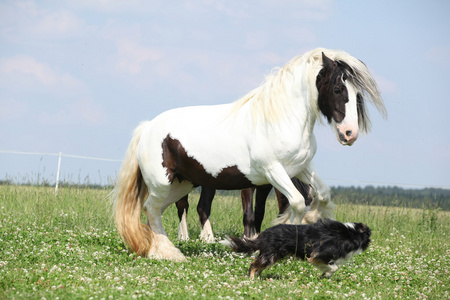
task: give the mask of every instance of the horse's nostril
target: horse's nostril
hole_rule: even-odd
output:
[[[347,130],[345,133],[347,137],[350,137],[352,134],[352,130]]]

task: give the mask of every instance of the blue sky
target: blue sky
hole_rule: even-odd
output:
[[[437,186],[450,188],[450,133],[447,114],[450,110],[449,78],[450,66],[450,1],[444,1],[216,1],[168,1],[69,0],[65,1],[0,1],[0,151],[20,151],[46,153],[62,153],[121,160],[124,154],[132,131],[140,121],[151,119],[167,109],[183,106],[232,102],[260,84],[272,68],[282,65],[295,56],[317,47],[345,50],[366,63],[379,84],[389,115],[386,121],[371,107],[373,130],[350,147],[340,146],[328,125],[316,124],[318,151],[314,160],[320,176],[330,185],[358,185],[375,184],[414,187]],[[0,178],[18,179],[39,176],[54,180],[58,157],[43,155],[23,155],[0,152]],[[63,157],[61,168],[63,180],[83,181],[87,175],[91,181],[106,183],[107,177],[114,177],[121,163]]]

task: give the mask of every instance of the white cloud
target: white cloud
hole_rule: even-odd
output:
[[[40,62],[29,56],[17,56],[13,57],[0,59],[0,80],[3,91],[11,99],[20,99],[20,101],[12,100],[2,100],[0,103],[0,120],[4,121],[18,119],[36,119],[36,127],[44,124],[51,125],[76,124],[81,126],[86,125],[90,126],[100,124],[106,121],[107,117],[106,113],[102,105],[90,99],[89,95],[89,91],[83,82],[74,77],[70,74],[57,70],[42,62]],[[30,91],[33,96],[29,97]]]
[[[19,1],[7,4],[0,4],[0,30],[1,36],[5,37],[11,40],[23,41],[24,38],[31,39],[51,38],[66,39],[75,36],[80,36],[85,29],[86,25],[83,19],[79,18],[76,14],[66,9],[50,8],[46,8],[42,5],[39,5],[33,1]]]
[[[94,125],[98,125],[104,123],[107,119],[107,115],[102,105],[88,98],[82,98],[72,102],[67,103],[64,107],[60,108],[53,112],[49,109],[48,111],[43,111],[40,113],[39,120],[41,122],[48,125],[57,125],[72,124],[87,125],[89,126]]]
[[[74,115],[78,115],[81,120],[86,122],[91,125],[95,125],[103,123],[107,118],[106,114],[102,105],[90,99],[86,98],[79,99],[81,100],[69,105],[69,107]]]
[[[144,64],[148,62],[153,62],[160,59],[164,56],[160,51],[155,49],[151,47],[142,45],[135,41],[128,39],[121,39],[116,42],[117,48],[117,61],[116,65],[119,70],[128,72],[132,74],[136,74],[140,72]]]
[[[54,87],[60,89],[83,89],[85,88],[83,83],[67,73],[61,73],[53,69],[45,63],[39,62],[32,57],[23,55],[0,59],[0,78],[3,78],[14,81],[20,86],[25,87],[27,83],[31,85],[38,83],[47,87]]]
[[[66,4],[74,8],[79,8],[102,13],[114,14],[117,13],[131,13],[136,14],[153,12],[156,11],[166,4],[169,1],[159,0],[153,0],[149,1],[145,0],[129,0],[125,1],[121,0],[67,0]],[[178,5],[178,1],[174,3]]]
[[[85,9],[102,13],[115,14],[150,14],[155,13],[164,14],[168,12],[173,13],[188,13],[194,18],[203,15],[218,14],[233,19],[257,17],[280,17],[280,12],[286,18],[294,18],[300,20],[317,21],[321,21],[331,16],[334,0],[286,0],[282,1],[276,0],[243,1],[237,0],[202,0],[204,1],[192,0],[173,1],[155,0],[150,1],[142,0],[99,0],[95,1],[89,0],[68,0],[64,2],[70,7],[77,9]]]
[[[36,27],[29,31],[34,32],[40,35],[56,35],[60,36],[70,34],[75,34],[79,33],[84,25],[84,22],[75,15],[69,12],[65,11],[56,11],[58,12],[47,13],[43,14],[36,22]]]
[[[37,79],[41,84],[46,85],[54,85],[57,79],[53,71],[46,65],[38,62],[31,57],[27,56],[18,56],[10,58],[0,60],[0,72],[6,75],[11,75],[15,73],[19,73],[27,75],[31,75]]]
[[[322,21],[331,16],[333,0],[289,0],[285,1],[273,0],[245,1],[233,0],[235,1],[211,0],[203,1],[189,0],[185,0],[182,6],[190,12],[198,13],[199,12],[205,13],[206,12],[210,13],[215,11],[224,16],[234,19],[266,18],[262,20],[281,18],[285,19],[294,19],[304,21]]]
[[[395,82],[388,79],[383,76],[382,76],[371,71],[374,78],[379,87],[381,93],[384,94],[390,94],[395,93],[398,91],[398,87],[396,83]]]

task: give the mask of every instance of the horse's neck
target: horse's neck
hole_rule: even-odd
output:
[[[258,93],[265,87],[255,90],[254,94],[249,96],[248,100],[240,106],[238,110],[232,110],[239,123],[242,128],[253,128],[253,131],[261,131],[262,136],[268,134],[275,140],[286,138],[286,134],[294,136],[297,140],[301,135],[307,142],[310,140],[317,117],[317,109],[315,108],[318,94],[315,84],[315,78],[318,74],[313,74],[310,67],[307,63],[303,63],[284,71],[286,81],[283,86],[286,98],[280,98],[278,105],[283,105],[282,109],[273,108],[274,110],[265,115],[254,115],[255,105],[255,101],[271,101],[274,99],[262,98],[258,98]],[[258,113],[264,112],[267,113],[267,108],[258,111]],[[266,94],[273,94],[269,90]],[[262,102],[263,106],[266,103]]]
[[[318,94],[315,84],[315,78],[318,74],[312,74],[308,64],[304,63],[301,65],[296,67],[293,72],[292,91],[292,97],[291,106],[289,110],[289,115],[286,120],[291,126],[298,127],[299,130],[308,132],[308,135],[312,135],[317,117],[317,110],[316,105]]]

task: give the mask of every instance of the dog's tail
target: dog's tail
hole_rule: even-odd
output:
[[[233,236],[227,236],[226,238],[227,242],[223,244],[225,244],[231,248],[234,252],[240,253],[251,254],[259,250],[258,244],[257,244],[256,240],[253,240],[245,238],[240,239],[240,238]]]

